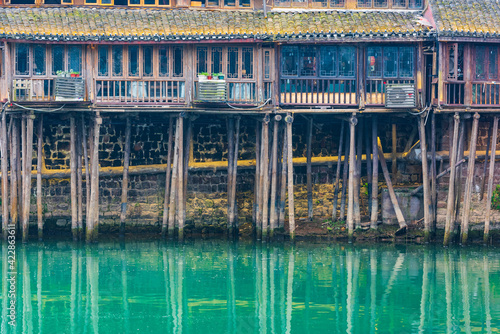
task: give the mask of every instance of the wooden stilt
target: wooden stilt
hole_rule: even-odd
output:
[[[352,242],[354,230],[354,213],[355,181],[355,172],[356,167],[355,152],[355,128],[358,121],[354,113],[350,120],[350,129],[349,168],[348,202],[347,206],[347,215],[348,237],[350,242]]]
[[[295,227],[294,204],[294,192],[293,185],[294,187],[293,176],[293,157],[292,134],[292,128],[293,118],[289,113],[285,120],[287,124],[287,167],[288,195],[289,217],[289,232],[291,240],[295,240]]]
[[[306,169],[307,189],[308,216],[308,219],[312,221],[313,217],[313,209],[312,186],[312,145],[313,123],[313,119],[312,117],[308,119],[307,145],[307,165]]]
[[[279,213],[278,226],[279,230],[284,228],[285,215],[286,199],[286,191],[287,169],[287,143],[286,130],[286,126],[282,129],[284,129],[283,137],[282,158],[281,170],[280,193]]]
[[[361,214],[360,207],[361,195],[360,190],[361,186],[362,148],[362,143],[364,128],[364,120],[361,120],[359,131],[357,131],[356,160],[356,166],[354,176],[355,177],[354,182],[354,220],[356,229],[361,227]]]
[[[435,112],[432,112],[431,119],[431,154],[432,158],[431,167],[431,191],[432,211],[431,234],[434,234],[436,229],[437,209],[437,176],[436,153],[436,117]]]
[[[88,138],[89,164],[89,178],[87,182],[87,186],[88,186],[87,190],[88,192],[87,197],[88,201],[87,208],[87,221],[91,220],[90,219],[91,211],[91,199],[90,201],[91,196],[92,180],[93,160],[94,136],[94,132],[95,126],[92,125],[92,121],[90,119],[89,121],[89,127],[88,132],[89,130]]]
[[[26,120],[23,113],[21,113],[20,125],[21,131],[20,129],[20,134],[18,146],[19,150],[18,158],[18,166],[17,170],[18,174],[18,187],[17,191],[18,197],[18,221],[19,219],[18,230],[21,235],[22,233],[22,226],[23,204],[24,199],[23,192],[23,181],[24,183],[23,174],[24,169],[23,164],[23,155],[25,151],[26,133]]]
[[[7,239],[9,220],[9,208],[8,191],[9,187],[8,180],[8,169],[7,146],[7,128],[6,113],[4,109],[2,109],[1,121],[0,138],[1,169],[2,173],[1,185],[2,203],[2,236]]]
[[[86,241],[89,243],[97,241],[98,234],[99,216],[99,144],[100,126],[103,122],[98,111],[94,121],[93,140],[91,154],[92,154],[91,163],[91,183],[89,216],[87,217],[86,236]]]
[[[473,187],[473,182],[475,165],[476,155],[476,148],[478,132],[478,128],[480,115],[476,112],[473,118],[473,123],[469,151],[469,159],[467,171],[467,175],[464,196],[464,204],[461,227],[461,241],[463,245],[467,243],[469,228],[470,212],[471,202]]]
[[[121,203],[120,222],[120,235],[124,236],[125,230],[126,218],[127,214],[128,196],[129,167],[130,162],[131,130],[131,123],[130,118],[131,117],[127,116],[126,121],[125,135],[124,148],[123,169],[122,186]]]
[[[178,130],[179,134],[179,157],[178,161],[179,165],[178,170],[178,205],[178,238],[181,242],[184,237],[184,230],[185,214],[184,190],[183,192],[184,186],[184,160],[183,162],[184,150],[183,144],[184,140],[184,119],[181,114],[179,117],[179,126]]]
[[[29,216],[30,212],[31,192],[31,170],[32,164],[33,142],[33,126],[34,114],[32,113],[27,117],[26,124],[26,139],[25,144],[26,154],[23,155],[23,168],[24,166],[23,175],[23,204],[22,227],[23,229],[22,234],[22,238],[23,242],[27,242],[28,238],[29,230]]]
[[[19,214],[18,202],[19,204],[18,196],[20,195],[18,192],[18,185],[21,181],[18,177],[19,171],[17,170],[19,161],[19,120],[11,116],[12,129],[11,134],[10,156],[11,174],[11,192],[10,196],[11,200],[11,209],[10,213],[11,219],[11,224],[18,230],[18,220]]]
[[[391,168],[392,166],[392,181],[396,183],[397,171],[397,127],[395,123],[393,123],[392,126],[392,156],[391,154],[392,163]]]
[[[486,245],[489,240],[489,236],[491,215],[491,206],[493,190],[494,172],[495,168],[496,150],[497,146],[498,124],[499,116],[494,116],[493,121],[493,128],[491,144],[491,148],[490,159],[488,180],[487,189],[486,203],[485,210],[486,210],[485,217],[485,221],[483,241]]]
[[[340,206],[339,219],[340,221],[344,221],[345,217],[346,199],[348,178],[348,174],[350,157],[350,140],[347,139],[349,138],[350,134],[346,130],[345,150],[343,168],[342,186],[341,193],[341,201]]]
[[[396,233],[396,235],[403,234],[406,232],[407,225],[404,218],[403,214],[401,210],[394,190],[390,176],[387,166],[383,151],[382,145],[380,139],[377,139],[378,145],[378,152],[380,163],[384,176],[392,203],[397,217],[398,223],[400,228]]]
[[[80,144],[83,141],[82,136],[83,136],[82,132],[82,128],[80,123],[81,119],[77,119],[76,121],[77,131],[76,129],[77,137],[76,153],[77,155],[77,201],[78,205],[77,210],[77,221],[78,239],[81,239],[83,235],[83,187],[82,182],[83,184],[83,179],[82,172],[83,174],[82,163],[82,145]],[[43,152],[42,157],[43,159]]]
[[[378,226],[378,153],[377,155],[378,145],[377,139],[378,137],[378,120],[376,115],[372,115],[372,142],[373,162],[372,179],[371,202],[371,214],[370,227],[375,230]]]
[[[238,115],[235,119],[235,124],[234,145],[233,164],[231,167],[233,171],[232,172],[233,181],[232,182],[232,194],[233,198],[232,202],[233,208],[231,211],[233,216],[232,221],[233,236],[238,236],[238,220],[237,199],[236,195],[237,175],[237,169],[239,146],[240,122],[240,118]]]
[[[167,166],[166,173],[165,190],[163,212],[162,229],[161,234],[162,232],[162,237],[166,237],[168,228],[169,205],[170,203],[170,187],[172,166],[172,159],[173,125],[173,117],[169,115],[169,121],[167,151]]]
[[[71,228],[74,242],[78,239],[77,223],[77,214],[78,216],[77,207],[77,176],[76,147],[76,129],[75,120],[73,116],[70,117],[70,189],[71,199],[70,197],[71,205]]]
[[[342,161],[341,162],[342,154],[343,142],[344,138],[344,134],[345,122],[341,120],[341,128],[339,140],[338,151],[337,158],[338,156],[337,162],[335,180],[334,184],[333,199],[332,221],[336,221],[337,219],[338,199],[339,189],[340,177],[340,173]]]
[[[172,169],[171,185],[168,221],[168,235],[170,238],[174,238],[175,228],[175,223],[177,195],[178,179],[178,174],[179,148],[180,144],[179,139],[179,121],[180,117],[177,117],[176,124],[175,138],[174,155]]]
[[[234,215],[232,211],[234,208],[233,201],[234,203],[234,197],[232,193],[233,188],[232,183],[234,179],[232,174],[233,172],[234,148],[234,117],[227,117],[226,121],[227,127],[228,155],[227,156],[228,161],[227,174],[227,213],[228,217],[227,224],[227,230],[229,238],[233,235],[233,223]]]
[[[481,184],[480,197],[480,201],[483,201],[484,197],[484,193],[486,184],[487,175],[488,159],[491,140],[493,123],[491,122],[490,121],[489,125],[487,141],[486,146],[486,151],[483,168],[483,176]]]
[[[371,206],[371,202],[372,180],[372,155],[370,141],[371,139],[369,135],[369,124],[367,119],[366,123],[366,127],[365,129],[366,135],[364,136],[365,140],[366,159],[367,181],[367,194],[368,198],[367,209],[367,214],[370,215]]]
[[[277,193],[278,173],[278,140],[279,122],[281,119],[281,115],[276,115],[274,122],[273,138],[272,149],[272,168],[271,187],[270,224],[270,237],[272,238],[274,237],[274,233],[278,225],[276,220],[278,220],[276,207],[277,203],[276,198]]]
[[[426,115],[422,114],[419,119],[419,131],[421,152],[422,174],[423,189],[424,193],[423,195],[424,217],[424,242],[430,242],[431,218],[431,213],[432,209],[430,195],[428,171],[427,151],[426,140],[426,136],[425,121]]]
[[[84,116],[82,115],[81,121],[82,129],[82,140],[83,152],[83,156],[85,171],[86,194],[86,206],[85,215],[87,224],[89,216],[90,196],[90,174],[89,157],[87,137],[86,133],[87,129]]]
[[[457,170],[455,176],[455,192],[454,221],[454,227],[458,222],[460,214],[460,208],[462,201],[462,179],[463,169],[462,165],[456,167]],[[460,123],[459,136],[459,141],[457,155],[457,160],[461,160],[464,156],[465,146],[466,131],[465,126],[465,122]]]
[[[254,213],[253,222],[255,233],[257,238],[261,238],[262,234],[262,228],[259,217],[261,217],[260,208],[260,179],[261,171],[260,173],[261,161],[261,140],[260,121],[256,121],[256,142],[255,146],[256,158],[256,163],[254,185]]]
[[[43,113],[39,118],[38,128],[37,149],[37,217],[38,235],[38,239],[41,240],[43,239],[43,218],[42,195],[42,173],[43,151]],[[14,174],[11,172],[12,176]]]
[[[269,234],[269,116],[266,114],[266,118],[263,124],[263,138],[262,142],[263,146],[263,157],[262,180],[263,178],[262,187],[262,194],[263,192],[262,201],[262,239],[267,238]]]
[[[186,222],[186,209],[185,211],[187,200],[187,188],[189,172],[189,161],[191,144],[192,130],[192,126],[193,122],[192,118],[187,118],[186,132],[184,136],[184,149],[183,172],[183,185],[182,189],[183,193],[183,208],[184,206],[183,215],[183,221]]]
[[[445,225],[444,246],[448,246],[451,240],[450,240],[454,231],[454,218],[453,211],[455,203],[455,178],[456,168],[452,168],[456,165],[457,151],[457,146],[460,118],[457,112],[454,116],[453,138],[451,142],[452,143],[450,161],[450,166],[452,166],[450,173],[448,194],[447,205],[446,220]]]

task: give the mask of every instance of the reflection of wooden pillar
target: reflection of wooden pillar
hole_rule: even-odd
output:
[[[455,113],[454,118],[453,137],[452,142],[452,146],[450,149],[450,167],[451,167],[449,179],[449,185],[447,203],[446,221],[445,224],[444,246],[448,246],[453,233],[454,227],[454,216],[453,211],[455,203],[455,181],[456,167],[455,169],[457,154],[457,147],[458,135],[460,119],[458,113]]]
[[[5,110],[2,110],[1,122],[0,135],[0,144],[1,164],[1,168],[2,176],[1,180],[2,208],[2,234],[5,240],[7,237],[8,231],[9,217],[9,211],[8,188],[8,169],[7,146],[7,134],[6,115]]]
[[[287,124],[287,156],[288,192],[289,218],[289,228],[290,238],[293,240],[295,236],[295,224],[294,207],[293,170],[293,157],[292,134],[292,128],[293,118],[289,113],[285,120]]]
[[[486,209],[485,220],[484,235],[483,239],[484,243],[487,243],[489,239],[490,222],[491,214],[491,206],[493,187],[493,182],[495,165],[497,142],[498,128],[498,124],[499,116],[494,116],[493,123],[493,133],[492,137],[491,146],[490,160],[488,181],[486,201]]]
[[[120,235],[124,235],[125,231],[125,224],[127,211],[128,197],[128,186],[129,176],[130,154],[130,149],[131,141],[130,143],[131,131],[131,123],[129,115],[126,119],[125,137],[124,146],[123,171],[122,184],[121,204],[120,217]]]
[[[291,326],[293,302],[293,295],[294,273],[294,269],[295,257],[294,255],[295,249],[292,247],[289,251],[288,271],[287,278],[287,285],[286,308],[286,334],[291,334]]]
[[[339,140],[337,159],[336,173],[335,177],[333,197],[333,201],[332,220],[334,223],[337,219],[338,197],[339,192],[340,176],[340,172],[342,161],[341,162],[344,136],[344,131],[345,125],[344,121],[341,121],[341,128]]]

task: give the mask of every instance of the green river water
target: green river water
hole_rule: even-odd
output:
[[[26,245],[17,244],[15,269],[18,275],[10,275],[6,244],[1,244],[1,333],[236,333],[500,333],[500,250],[492,248],[444,248],[429,246],[318,244],[268,244],[245,242],[234,243],[221,240],[200,240],[180,243],[159,241],[107,242],[89,246],[63,242],[34,243]],[[9,277],[15,277],[16,296],[15,325],[9,324]]]

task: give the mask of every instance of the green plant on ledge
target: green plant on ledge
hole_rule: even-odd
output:
[[[492,199],[491,208],[500,211],[500,185],[497,185],[494,191],[493,190]]]

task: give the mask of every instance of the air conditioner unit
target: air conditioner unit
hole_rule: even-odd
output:
[[[82,77],[57,77],[55,80],[55,101],[82,101],[85,93],[84,80]]]
[[[388,108],[412,108],[416,107],[416,99],[415,88],[414,84],[387,84],[386,87],[385,106]]]
[[[224,80],[200,80],[198,83],[197,100],[201,102],[227,102],[226,81]]]

